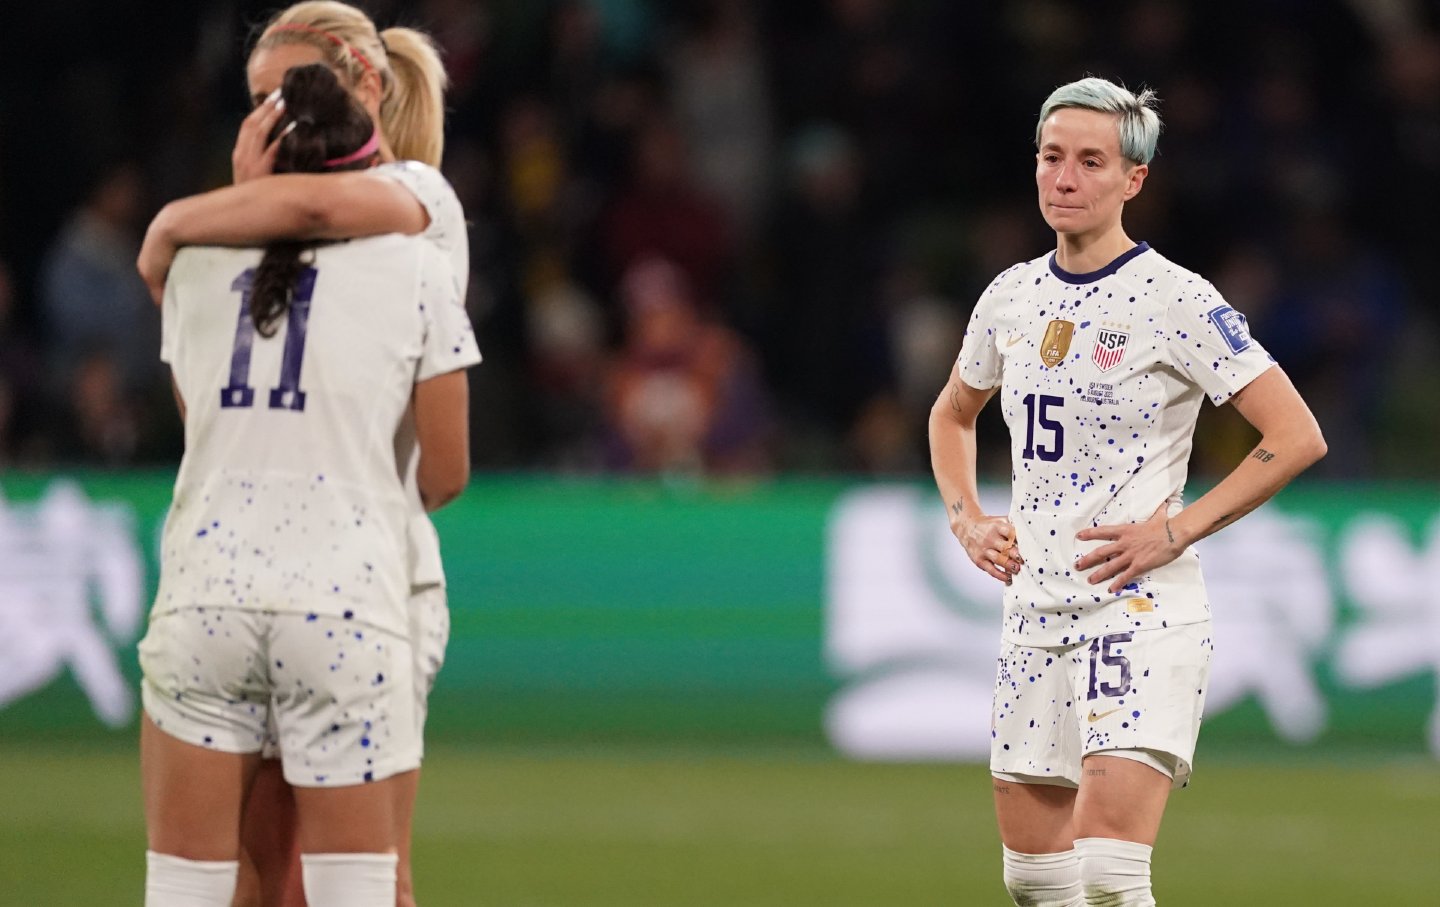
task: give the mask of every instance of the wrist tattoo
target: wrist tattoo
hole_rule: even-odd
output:
[[[1257,448],[1251,455],[1251,457],[1262,462],[1269,462],[1274,459],[1274,454],[1262,448]]]
[[[950,508],[953,513],[957,516],[961,515],[963,511],[963,498],[957,500],[951,504]]]
[[[1170,526],[1169,519],[1167,519],[1164,524],[1167,537],[1170,544],[1175,544],[1176,541]]]

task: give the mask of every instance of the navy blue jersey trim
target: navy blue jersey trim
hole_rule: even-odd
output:
[[[1148,242],[1142,241],[1131,249],[1117,257],[1101,269],[1091,272],[1080,274],[1073,273],[1065,270],[1058,265],[1055,253],[1050,254],[1049,262],[1050,269],[1055,276],[1061,280],[1073,284],[1087,284],[1111,275],[1115,273],[1128,262],[1139,255],[1150,249]]]

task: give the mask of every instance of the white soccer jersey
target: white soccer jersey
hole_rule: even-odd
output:
[[[1084,527],[1144,521],[1169,499],[1176,508],[1185,484],[1195,422],[1204,395],[1218,406],[1274,364],[1248,332],[1244,317],[1230,307],[1211,284],[1141,243],[1097,272],[1073,275],[1059,268],[1052,255],[1008,268],[991,283],[976,305],[957,362],[960,380],[978,389],[995,388],[1011,436],[1012,476],[1011,517],[1025,564],[1005,593],[1005,634],[1011,642],[1039,646],[1066,645],[1108,633],[1192,623],[1208,618],[1209,609],[1194,548],[1187,549],[1177,560],[1139,578],[1115,597],[1108,593],[1108,582],[1091,586],[1073,565],[1079,557],[1106,542],[1079,543],[1074,535]]]
[[[468,234],[463,209],[451,185],[437,169],[419,161],[397,161],[378,165],[371,172],[395,181],[412,193],[428,214],[429,224],[421,236],[435,246],[449,260],[456,290],[455,301],[463,306],[469,277]]]
[[[164,532],[156,614],[193,605],[332,614],[364,621],[402,635],[408,633],[405,606],[410,586],[406,556],[408,509],[392,445],[415,382],[470,365],[480,358],[464,310],[455,304],[448,260],[419,237],[384,236],[318,247],[297,285],[291,309],[270,339],[258,336],[248,313],[248,285],[262,254],[258,250],[197,248],[180,251],[167,282],[162,321],[162,358],[169,363],[186,410],[186,447]]]
[[[456,288],[455,301],[464,307],[469,279],[468,236],[463,209],[452,187],[438,170],[419,161],[397,161],[378,166],[372,171],[398,182],[414,195],[428,214],[429,224],[421,236],[449,259]],[[402,474],[410,506],[409,547],[408,554],[412,585],[419,587],[444,583],[444,575],[438,536],[423,506],[418,489],[419,448],[414,433],[413,412],[408,411],[395,441],[396,459]]]

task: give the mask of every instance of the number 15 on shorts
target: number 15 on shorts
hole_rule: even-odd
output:
[[[1134,632],[1122,632],[1093,639],[1089,648],[1089,679],[1087,701],[1094,701],[1102,695],[1109,697],[1117,697],[1125,695],[1130,691],[1132,674],[1130,661],[1121,654],[1123,644],[1131,642],[1134,636]]]

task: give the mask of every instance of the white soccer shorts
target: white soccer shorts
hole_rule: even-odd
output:
[[[1042,783],[1079,787],[1082,757],[1097,753],[1126,757],[1148,764],[1172,778],[1176,788],[1188,783],[1207,687],[1212,650],[1211,623],[1207,621],[1171,628],[1115,633],[1063,647],[1028,647],[1005,642],[999,658],[992,711],[991,772],[997,777],[1021,783]]]
[[[346,786],[381,780],[419,766],[419,754],[414,707],[413,655],[408,641],[358,621],[329,616],[194,606],[154,618],[139,647],[144,709],[159,729],[185,742],[233,753],[261,752],[271,712],[280,736],[284,776],[291,785],[302,787]]]
[[[416,753],[414,758],[417,764],[423,759],[424,729],[428,713],[428,698],[444,660],[450,631],[450,620],[445,587],[442,583],[412,587],[407,609],[411,648],[414,655],[413,677],[415,682]],[[280,759],[280,745],[273,716],[267,727],[262,753],[264,759]]]
[[[412,647],[415,661],[414,672],[416,703],[417,732],[423,746],[423,734],[428,712],[428,699],[444,661],[450,632],[450,617],[447,600],[446,588],[442,583],[412,588],[408,608]]]

